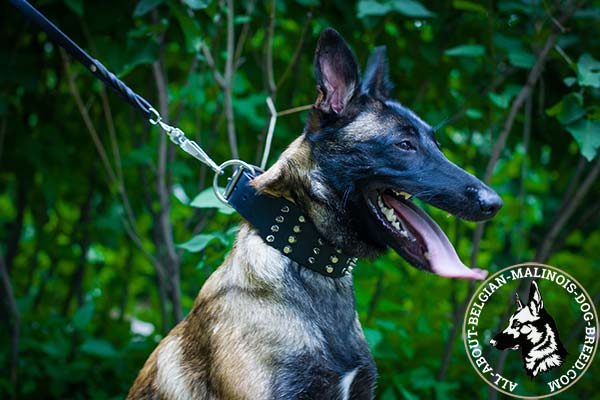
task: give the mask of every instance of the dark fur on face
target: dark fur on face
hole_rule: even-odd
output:
[[[271,170],[256,180],[257,187],[275,194],[288,196],[305,208],[323,235],[348,252],[361,257],[377,255],[390,246],[415,266],[425,269],[433,269],[422,256],[428,252],[426,241],[418,237],[418,233],[411,231],[418,240],[407,244],[405,239],[394,237],[393,229],[381,228],[386,223],[376,206],[379,197],[391,189],[411,194],[424,201],[464,219],[477,221],[491,218],[503,204],[496,193],[476,178],[449,161],[440,150],[431,127],[410,110],[389,97],[392,86],[387,75],[388,67],[384,47],[379,47],[371,55],[362,82],[354,55],[339,34],[330,28],[322,33],[315,55],[314,67],[318,91],[318,98],[309,116],[303,135]]]

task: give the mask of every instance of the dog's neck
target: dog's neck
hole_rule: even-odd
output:
[[[523,347],[523,357],[525,368],[530,376],[536,376],[540,373],[559,366],[562,364],[565,353],[564,349],[556,337],[554,330],[547,324],[544,325],[545,332],[541,336],[537,342],[532,342],[532,345],[527,348]],[[529,338],[531,340],[535,339]]]
[[[283,196],[297,204],[309,217],[321,235],[346,253],[356,257],[370,257],[374,256],[372,249],[361,240],[352,225],[344,207],[344,202],[340,195],[332,189],[324,175],[325,171],[320,170],[311,156],[310,145],[303,134],[290,145],[272,167],[254,180],[253,184],[259,192],[265,193],[276,197]]]
[[[233,249],[222,267],[215,272],[207,284],[206,292],[218,293],[224,286],[237,288],[257,299],[262,298],[270,301],[295,304],[309,318],[315,318],[323,322],[322,329],[331,329],[336,326],[335,319],[340,318],[346,324],[354,324],[355,314],[353,284],[351,274],[335,279],[324,276],[294,262],[277,250],[267,244],[250,224],[242,222]],[[221,287],[210,287],[218,282]]]

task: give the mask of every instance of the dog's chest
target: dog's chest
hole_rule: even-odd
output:
[[[282,355],[279,359],[273,386],[274,398],[283,399],[334,399],[344,400],[369,399],[373,398],[373,388],[376,378],[376,368],[360,326],[354,307],[354,298],[351,282],[344,288],[319,287],[312,278],[312,282],[297,286],[305,288],[300,298],[289,298],[289,304],[294,304],[295,313],[305,321],[310,321],[310,336],[318,339],[319,345],[310,349],[301,350],[297,347]]]

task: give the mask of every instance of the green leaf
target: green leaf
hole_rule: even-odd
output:
[[[81,0],[63,0],[63,1],[67,7],[77,15],[80,17],[84,16],[83,15],[83,1]]]
[[[211,186],[203,191],[194,198],[190,204],[192,207],[199,208],[217,208],[218,212],[229,215],[235,213],[234,209],[222,203],[215,195]],[[219,188],[219,190],[223,190],[223,188]]]
[[[144,15],[152,10],[164,2],[166,0],[141,0],[136,6],[134,10],[133,16],[135,17],[139,17]]]
[[[95,309],[95,305],[92,301],[88,301],[81,306],[74,314],[71,321],[73,325],[76,329],[83,329],[88,326],[92,319]]]
[[[200,47],[202,43],[202,39],[201,30],[197,20],[189,15],[186,9],[181,4],[173,2],[169,2],[170,8],[179,23],[180,27],[185,39],[186,47],[187,51],[191,53],[196,53],[200,51]]]
[[[521,68],[525,68],[530,69],[535,63],[535,58],[533,54],[527,51],[523,50],[516,51],[509,51],[508,56],[509,61],[513,66]]]
[[[357,9],[357,17],[362,18],[372,16],[380,16],[388,14],[391,10],[390,4],[383,4],[373,0],[363,0],[358,2]]]
[[[455,9],[478,12],[483,14],[487,14],[487,9],[481,5],[474,2],[461,0],[454,0],[452,4]]]
[[[481,56],[485,54],[485,48],[480,45],[462,45],[447,49],[444,53],[445,55],[453,57],[459,56],[468,57],[476,57]]]
[[[402,394],[404,399],[407,400],[419,400],[418,396],[412,393],[404,387],[401,383],[394,380],[394,382],[399,390]]]
[[[296,0],[297,3],[306,7],[317,6],[321,5],[320,4],[320,0]]]
[[[566,127],[566,128],[574,138],[579,146],[581,154],[589,161],[593,160],[597,154],[598,147],[600,147],[600,121],[596,120],[594,121],[587,119],[582,119]]]
[[[224,245],[228,244],[222,232],[212,232],[214,233],[203,234],[199,234],[195,236],[191,239],[186,242],[177,245],[177,247],[182,248],[190,252],[200,252],[204,250],[209,243],[218,238]]]
[[[556,117],[562,125],[567,125],[573,123],[585,115],[587,111],[582,107],[583,101],[582,96],[577,93],[571,93],[566,96],[560,101],[550,108],[546,110],[547,115]]]
[[[264,124],[264,118],[263,114],[265,110],[265,101],[266,95],[259,93],[255,93],[244,97],[236,98],[233,103],[235,114],[245,119],[253,126],[257,129],[260,129]]]
[[[572,86],[577,82],[577,78],[575,77],[567,77],[563,79],[563,81],[567,87],[571,87]]]
[[[412,0],[395,0],[384,2],[380,2],[373,0],[361,0],[357,6],[357,17],[362,18],[370,16],[382,16],[394,11],[406,16],[414,18],[430,18],[435,16],[435,13],[430,11],[418,1]]]
[[[99,339],[87,339],[80,347],[80,351],[89,354],[105,358],[115,357],[119,354],[111,343],[105,340]]]
[[[189,7],[194,10],[198,10],[207,8],[210,5],[211,1],[209,0],[183,0],[184,5],[185,4]]]
[[[364,328],[364,333],[367,341],[372,352],[379,345],[383,339],[383,334],[379,331],[374,329],[368,328]]]
[[[516,85],[508,85],[505,90],[501,93],[497,93],[491,92],[488,96],[492,103],[501,108],[506,109],[509,105],[512,98],[517,94],[520,89],[520,87]]]
[[[137,66],[150,64],[158,58],[159,48],[158,44],[154,41],[150,40],[138,41],[140,40],[132,40],[128,45],[128,52],[130,55],[127,62],[119,72],[118,76],[122,78],[134,70]]]
[[[479,110],[470,108],[466,110],[466,114],[469,118],[474,119],[481,119],[483,116],[482,112]]]
[[[399,13],[409,17],[418,18],[430,18],[435,16],[435,14],[429,10],[419,2],[414,0],[395,0],[390,3],[391,8]]]
[[[600,88],[600,61],[593,58],[590,54],[586,53],[581,56],[577,64],[578,83],[582,86],[590,86],[596,88]]]

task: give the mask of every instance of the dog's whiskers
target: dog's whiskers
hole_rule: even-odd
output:
[[[352,190],[352,187],[348,187],[345,191],[342,198],[342,206],[344,209],[346,208],[348,199],[350,194]]]

